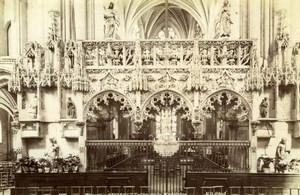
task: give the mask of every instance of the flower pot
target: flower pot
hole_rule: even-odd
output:
[[[50,167],[45,167],[44,169],[45,173],[49,173],[50,171]]]
[[[63,166],[63,169],[65,173],[68,173],[70,168],[68,167],[70,166],[67,165]]]
[[[59,167],[58,169],[58,173],[62,173],[63,171],[63,167]]]
[[[29,171],[29,167],[25,166],[22,166],[21,169],[22,169],[22,173],[28,173]]]
[[[266,173],[270,173],[270,168],[263,168],[263,172]]]
[[[73,173],[77,173],[78,171],[78,166],[72,166],[72,171]]]
[[[58,171],[58,168],[53,168],[52,171],[52,173],[58,173],[59,169]]]
[[[30,173],[35,173],[36,171],[35,167],[29,167]]]
[[[43,173],[43,169],[41,168],[36,169],[38,170],[38,173]]]

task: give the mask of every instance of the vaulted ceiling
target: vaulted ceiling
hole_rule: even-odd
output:
[[[169,27],[171,27],[175,32],[178,38],[188,38],[192,36],[193,36],[194,29],[197,22],[196,21],[188,12],[182,9],[175,5],[170,4],[168,14],[168,20]],[[155,7],[149,11],[142,15],[142,17],[138,20],[139,26],[142,30],[142,34],[144,38],[149,39],[153,39],[157,36],[158,32],[164,28],[165,26],[165,19],[166,17],[165,6],[162,4]]]
[[[178,37],[179,38],[192,38],[196,23],[198,23],[202,30],[204,34],[210,34],[214,29],[214,25],[216,17],[223,3],[223,0],[184,0],[186,1],[178,0],[168,0],[169,4],[169,24],[174,30]],[[133,26],[138,24],[141,34],[141,38],[155,38],[158,32],[164,28],[165,14],[165,0],[124,0],[122,1],[117,1],[122,9],[120,11],[120,20],[124,20],[125,36],[130,36]]]

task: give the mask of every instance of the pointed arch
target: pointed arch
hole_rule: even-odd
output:
[[[0,108],[4,109],[6,111],[13,117],[15,117],[16,116],[18,111],[17,109],[17,105],[15,100],[12,96],[6,89],[2,88],[0,90]]]
[[[85,121],[89,116],[92,117],[93,117],[93,112],[100,109],[99,104],[99,103],[103,102],[106,106],[109,102],[109,100],[114,100],[120,102],[121,104],[120,110],[126,111],[126,117],[132,116],[133,115],[133,111],[135,108],[133,105],[132,101],[125,95],[121,92],[114,90],[107,90],[100,92],[91,97],[87,102],[84,107],[84,113]]]
[[[222,105],[222,101],[224,101],[226,97],[226,105],[229,105],[231,102],[233,105],[233,110],[237,111],[239,112],[238,116],[237,116],[239,120],[246,121],[244,120],[249,120],[251,116],[251,107],[248,101],[240,94],[239,93],[229,89],[223,89],[216,91],[207,96],[200,106],[201,113],[204,117],[209,118],[212,112],[216,109],[213,103],[217,103],[218,105]]]
[[[172,105],[174,104],[176,110],[183,109],[185,113],[183,117],[190,120],[191,118],[192,111],[193,109],[192,104],[184,95],[179,92],[178,92],[174,90],[167,89],[160,91],[153,94],[148,97],[144,103],[141,108],[142,115],[141,117],[145,120],[149,119],[147,118],[152,118],[153,116],[150,112],[151,108],[157,111],[160,111],[158,104],[165,105],[167,104]]]

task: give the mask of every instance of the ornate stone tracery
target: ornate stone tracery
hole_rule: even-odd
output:
[[[163,91],[156,93],[153,95],[147,100],[146,101],[142,107],[142,113],[141,119],[142,117],[145,121],[149,118],[153,118],[155,116],[150,112],[153,111],[160,112],[161,108],[166,106],[170,106],[174,108],[176,112],[182,109],[184,113],[181,118],[187,118],[185,119],[191,120],[192,108],[191,104],[188,102],[184,96],[176,92],[169,90],[163,90]]]
[[[249,120],[250,112],[251,114],[249,105],[241,96],[234,92],[227,90],[221,90],[215,93],[214,93],[206,98],[206,100],[202,103],[201,110],[201,114],[206,118],[211,118],[211,116],[212,112],[216,111],[216,107],[217,105],[222,106],[227,106],[231,105],[232,106],[228,109],[232,109],[236,115],[237,116],[233,116],[229,114],[232,113],[228,111],[226,115],[228,114],[227,118],[234,119],[231,117],[233,117],[239,121],[243,122]]]
[[[109,90],[110,91],[106,91],[102,92],[94,97],[92,99],[86,106],[86,108],[87,120],[91,121],[104,120],[108,120],[111,114],[116,114],[113,112],[118,112],[115,110],[109,110],[108,108],[110,105],[112,100],[113,100],[120,103],[120,110],[125,112],[124,116],[125,118],[130,117],[134,116],[133,115],[134,108],[126,96],[118,92]],[[100,115],[102,114],[100,113],[104,111],[105,109],[105,111],[104,115]]]

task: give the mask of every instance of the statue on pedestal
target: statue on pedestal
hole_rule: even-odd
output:
[[[47,156],[51,159],[52,159],[59,156],[59,146],[58,146],[56,138],[50,138],[51,145],[48,149],[45,155],[46,156]]]
[[[119,39],[118,35],[116,33],[117,27],[119,26],[119,22],[116,17],[116,11],[114,9],[114,3],[111,2],[108,8],[104,10],[104,17],[105,21],[104,28],[104,38],[109,39]]]
[[[268,114],[268,112],[269,106],[267,97],[265,97],[262,101],[260,105],[260,117],[262,118],[266,118]]]
[[[215,30],[216,28],[216,34],[215,38],[224,37],[230,37],[231,31],[231,24],[233,24],[233,23],[231,19],[230,9],[230,5],[229,0],[224,0],[223,6],[222,6],[219,18],[217,22],[216,23]]]
[[[35,95],[32,100],[29,106],[28,111],[30,118],[37,118],[38,100],[39,101],[36,95]]]
[[[287,156],[290,152],[290,151],[286,149],[286,140],[287,139],[283,138],[278,145],[276,149],[275,160],[275,168],[276,172],[281,172],[283,173],[288,170],[288,166],[289,162],[287,160]]]
[[[71,98],[72,97],[68,97],[67,104],[67,116],[70,118],[76,118],[76,107]]]

